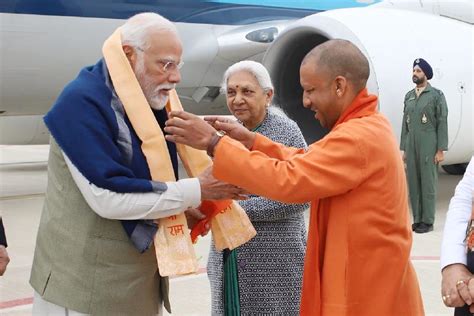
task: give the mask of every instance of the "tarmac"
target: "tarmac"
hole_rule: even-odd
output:
[[[47,161],[49,146],[45,145],[27,146],[12,146],[0,145],[0,206],[9,244],[8,251],[11,261],[4,276],[0,278],[0,315],[31,315],[33,290],[28,283],[39,221],[43,204],[47,180]],[[432,316],[445,315],[453,315],[453,309],[445,307],[442,301],[440,292],[441,276],[439,264],[440,246],[448,203],[461,176],[454,176],[440,173],[438,187],[438,195],[435,230],[426,234],[414,234],[411,258],[417,273],[423,298],[426,315]],[[199,273],[192,275],[172,277],[170,281],[170,293],[173,315],[210,315],[210,290],[206,272],[206,266],[211,237],[209,233],[207,237],[201,238],[195,247],[200,266]]]

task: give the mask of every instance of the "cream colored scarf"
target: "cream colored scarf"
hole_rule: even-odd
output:
[[[119,27],[105,42],[102,50],[115,90],[136,133],[142,142],[141,148],[146,158],[153,180],[162,182],[171,181],[176,181],[164,136],[145,97],[127,58],[122,48],[121,32]],[[188,230],[186,219],[184,213],[158,220],[159,228],[154,240],[159,271],[161,276],[184,274],[196,272],[198,267],[194,250]],[[226,248],[233,249],[243,244],[255,236],[256,232],[246,214],[236,202],[232,202],[231,206],[222,211],[212,219],[211,225],[216,247],[221,250]],[[178,153],[189,176],[194,177],[204,171],[212,162],[205,152],[178,144],[177,147]],[[167,110],[182,110],[181,104],[174,89],[169,95]]]

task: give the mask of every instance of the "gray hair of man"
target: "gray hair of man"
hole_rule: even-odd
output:
[[[127,45],[144,50],[150,46],[147,42],[148,36],[151,31],[159,31],[163,30],[172,32],[178,35],[177,29],[172,22],[157,13],[149,12],[137,14],[128,19],[121,28],[122,42],[123,45]]]
[[[266,92],[270,90],[274,90],[270,76],[266,68],[260,63],[253,61],[248,60],[244,60],[236,63],[230,66],[225,72],[223,77],[223,81],[220,88],[221,93],[226,94],[227,92],[227,84],[229,77],[238,72],[245,71],[253,75],[256,79],[260,87]]]

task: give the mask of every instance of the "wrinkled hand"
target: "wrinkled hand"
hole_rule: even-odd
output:
[[[474,281],[470,281],[473,275],[468,270],[466,266],[462,264],[453,264],[446,267],[442,271],[442,279],[441,294],[445,305],[449,307],[461,307],[466,304],[471,305],[474,299]]]
[[[193,229],[195,225],[206,217],[199,209],[189,209],[185,211],[185,214],[187,222],[189,229]],[[210,229],[210,224],[206,222],[205,227],[206,230],[202,233],[201,232],[201,236],[207,235]]]
[[[200,150],[206,150],[213,135],[216,131],[212,126],[197,116],[193,114],[183,111],[173,111],[169,113],[169,118],[166,122],[165,132],[170,135],[165,135],[165,138],[170,141],[187,145]]]
[[[213,177],[212,172],[212,167],[209,167],[200,175],[198,177],[201,187],[201,200],[222,200],[226,199],[241,200],[247,198],[246,193],[244,190],[235,186],[218,180]]]
[[[467,305],[469,305],[471,313],[474,311],[474,305],[472,304],[474,301],[474,282],[472,274],[468,279],[462,280],[458,280],[456,284],[457,289],[459,294]]]
[[[6,246],[0,245],[0,276],[2,276],[5,272],[8,264],[10,260],[8,253],[5,247]]]
[[[434,158],[434,163],[436,164],[442,162],[444,159],[444,152],[440,150],[438,150],[435,155]]]
[[[250,131],[242,125],[235,121],[226,118],[213,116],[214,117],[205,117],[204,119],[217,130],[225,131],[226,135],[240,142],[249,149],[251,149],[254,143],[255,139],[255,133]]]

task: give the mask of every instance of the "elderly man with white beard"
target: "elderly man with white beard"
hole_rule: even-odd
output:
[[[156,219],[175,218],[185,212],[192,212],[198,218],[203,215],[195,210],[204,199],[211,200],[239,198],[241,189],[215,180],[208,171],[196,178],[178,180],[178,163],[175,144],[165,141],[161,131],[167,119],[166,105],[169,93],[181,79],[179,69],[182,64],[182,45],[174,25],[156,13],[142,13],[131,18],[112,35],[118,34],[118,56],[123,56],[122,68],[116,68],[117,61],[105,54],[107,41],[104,45],[104,58],[94,65],[83,69],[76,78],[66,86],[44,120],[51,133],[50,152],[48,163],[48,186],[38,232],[30,282],[35,291],[33,309],[35,315],[79,315],[83,314],[120,315],[155,315],[161,313],[163,303],[169,311],[168,280],[160,275],[160,263],[155,253],[162,251],[154,239],[158,228]],[[163,139],[158,156],[154,147],[147,151],[149,131],[142,131],[142,120],[150,119]],[[147,114],[139,113],[136,106],[139,102],[146,104]],[[130,98],[129,91],[139,91]],[[182,226],[173,232],[184,232]],[[155,179],[169,179],[161,182]]]

